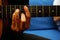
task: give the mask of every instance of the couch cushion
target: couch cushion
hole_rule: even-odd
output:
[[[31,31],[25,31],[24,33],[32,34],[42,37],[47,38],[53,40],[60,40],[60,32],[56,30],[35,30]]]
[[[52,29],[56,28],[55,24],[52,17],[38,17],[40,18],[37,17],[35,18],[31,18],[30,27],[28,30],[37,29]]]
[[[29,0],[29,4],[32,5],[40,5],[38,6],[43,5],[53,5],[53,1],[55,0]]]

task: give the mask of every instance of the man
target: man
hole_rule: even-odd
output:
[[[23,33],[25,30],[29,28],[30,24],[30,13],[27,6],[24,6],[25,15],[24,13],[21,13],[21,19],[19,15],[20,14],[20,10],[18,9],[16,9],[12,16],[12,23],[10,27],[9,26],[5,29],[7,30],[3,30],[6,31],[2,33],[2,35],[1,40],[48,40],[48,39],[37,36],[28,34]]]
[[[6,33],[3,35],[2,36],[2,40],[12,40],[10,39],[16,40],[41,40],[39,39],[44,40],[49,40],[44,38],[43,38],[33,35],[31,36],[27,34],[28,35],[24,34],[23,35],[23,31],[29,28],[30,22],[30,13],[27,7],[25,5],[24,8],[25,14],[23,13],[21,13],[21,18],[19,18],[19,11],[20,13],[19,9],[16,9],[14,13],[13,14],[12,18],[12,22],[11,26],[8,31],[8,33]],[[26,13],[26,17],[25,15]],[[29,38],[30,39],[28,39],[28,38]]]

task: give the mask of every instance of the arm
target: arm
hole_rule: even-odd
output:
[[[55,24],[59,27],[57,27],[60,32],[60,16],[58,17],[54,17],[54,21],[57,23]]]
[[[2,19],[0,19],[0,37],[1,39],[2,31]]]

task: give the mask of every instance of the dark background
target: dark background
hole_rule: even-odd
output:
[[[28,5],[29,4],[29,0],[8,0],[8,5]]]

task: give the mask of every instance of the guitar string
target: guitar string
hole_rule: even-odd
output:
[[[37,9],[37,6],[35,7],[30,6],[31,15],[33,15],[33,13],[36,13],[35,15],[38,16],[38,14],[37,13],[40,13],[38,12],[39,10]],[[44,16],[44,12],[45,10],[44,10],[44,6],[42,6],[42,16]],[[12,12],[11,12],[12,11],[11,8],[13,7],[10,5],[10,17],[11,17],[11,14]],[[50,15],[51,13],[50,13],[51,11],[50,10],[51,10],[51,7],[49,6],[49,16],[52,16]],[[7,6],[6,6],[6,17],[7,17]],[[57,6],[56,6],[56,15],[55,16],[57,16]],[[22,10],[22,8],[20,8]],[[34,8],[36,8],[34,9]],[[19,6],[20,7],[20,6]],[[34,10],[33,9],[34,9]],[[36,9],[36,10],[35,9]],[[41,9],[40,10],[41,10]],[[53,10],[54,10],[54,9]],[[35,11],[35,12],[34,12]]]

